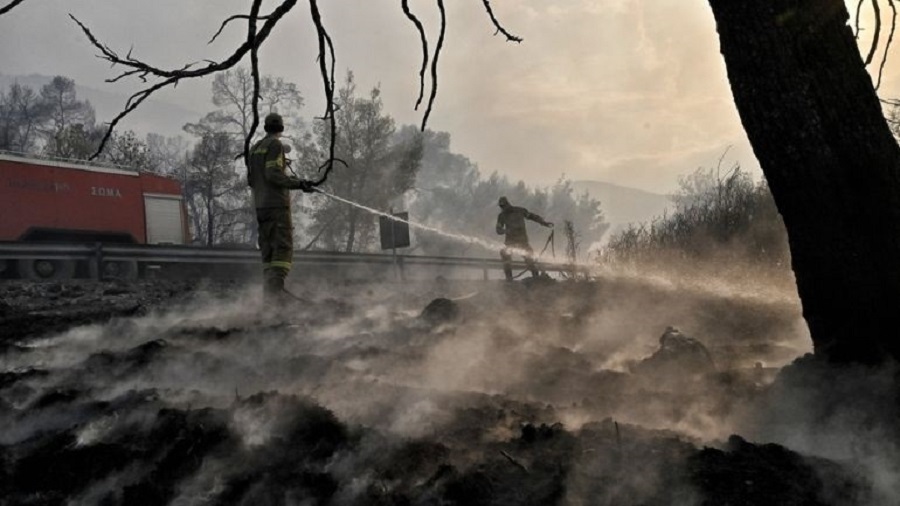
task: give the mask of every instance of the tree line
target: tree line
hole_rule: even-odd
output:
[[[335,93],[335,158],[341,161],[322,190],[377,210],[409,210],[411,219],[455,234],[492,239],[498,197],[504,195],[514,202],[557,222],[571,221],[583,245],[595,243],[607,229],[600,202],[584,193],[578,195],[564,176],[548,188],[532,187],[493,172],[485,176],[473,161],[451,150],[450,134],[398,124],[384,109],[379,86],[362,93],[349,70]],[[205,245],[256,245],[255,216],[240,155],[253,120],[254,78],[248,69],[239,67],[215,75],[212,84],[212,109],[196,121],[183,125],[186,136],[168,137],[153,133],[141,137],[133,131],[114,132],[94,163],[106,163],[174,176],[182,183],[194,243]],[[0,93],[0,150],[58,158],[87,160],[95,152],[107,128],[99,123],[90,101],[78,99],[74,80],[59,75],[38,90],[14,83]],[[294,206],[297,248],[354,252],[378,249],[377,216],[322,195],[295,196]],[[258,99],[260,113],[279,112],[285,119],[284,141],[291,146],[290,169],[303,178],[316,178],[320,160],[329,156],[332,135],[326,123],[308,121],[303,115],[304,99],[295,84],[274,76],[261,76]],[[494,252],[413,228],[413,253],[457,255],[490,254]]]
[[[612,236],[602,252],[601,261],[615,266],[697,268],[705,267],[721,272],[738,266],[771,272],[789,273],[791,265],[787,233],[765,178],[756,182],[736,163],[723,172],[721,164],[714,168],[698,168],[694,172],[680,177],[678,190],[672,196],[674,210],[644,223],[632,224]]]

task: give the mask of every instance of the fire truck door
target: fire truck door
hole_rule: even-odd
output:
[[[180,197],[175,197],[144,194],[146,224],[147,244],[182,244],[184,241],[182,209],[182,202]]]

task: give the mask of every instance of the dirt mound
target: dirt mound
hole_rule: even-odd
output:
[[[713,359],[706,347],[697,339],[684,335],[677,329],[673,327],[668,327],[659,340],[659,348],[654,354],[634,366],[633,372],[662,381],[674,379],[690,378],[696,375],[702,375],[715,372],[716,368]]]
[[[806,458],[781,446],[773,444],[757,445],[749,443],[738,436],[731,436],[724,449],[705,448],[688,458],[688,466],[691,478],[702,493],[704,505],[731,504],[772,504],[795,505],[858,504],[870,504],[872,500],[871,485],[866,479],[853,470],[823,459]]]

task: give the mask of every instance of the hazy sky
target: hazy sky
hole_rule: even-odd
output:
[[[508,43],[496,36],[480,0],[447,0],[448,31],[440,61],[438,97],[428,127],[450,132],[454,150],[470,157],[485,172],[495,171],[536,184],[551,183],[564,173],[571,178],[602,180],[658,192],[674,191],[678,176],[701,166],[713,166],[729,145],[726,164],[737,162],[754,171],[759,170],[732,102],[711,11],[705,0],[493,0],[491,5],[507,30],[524,38],[523,44]],[[235,23],[212,45],[205,44],[226,16],[246,11],[247,0],[28,0],[0,20],[0,72],[7,74],[63,74],[82,85],[128,94],[137,89],[137,83],[104,84],[103,79],[116,76],[66,15],[70,12],[88,25],[100,39],[123,55],[131,48],[134,55],[162,67],[175,68],[187,62],[223,58],[244,36],[243,25]],[[361,92],[380,82],[386,109],[400,123],[421,123],[421,111],[414,111],[421,55],[418,34],[402,13],[399,0],[321,0],[324,21],[336,45],[338,77],[353,69]],[[306,116],[320,115],[324,108],[315,51],[316,41],[307,3],[301,0],[270,38],[261,56],[264,73],[282,76],[297,83],[307,100]],[[160,97],[203,113],[211,109],[208,80],[182,86]],[[437,40],[435,0],[411,0],[412,11],[428,22],[431,48]],[[882,94],[886,97],[897,80],[888,75]],[[182,126],[173,121],[172,132]]]

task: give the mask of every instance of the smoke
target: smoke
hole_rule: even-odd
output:
[[[514,504],[515,482],[532,496],[570,504],[615,504],[657,500],[667,489],[677,491],[666,504],[694,504],[698,495],[684,461],[703,444],[713,444],[736,432],[806,451],[796,433],[758,430],[746,422],[761,404],[778,367],[806,351],[795,347],[800,308],[776,300],[721,298],[715,291],[620,276],[593,283],[531,281],[524,283],[344,283],[296,279],[289,288],[300,299],[279,310],[260,304],[257,286],[211,285],[180,305],[146,315],[77,328],[27,344],[4,354],[3,370],[16,376],[0,385],[0,443],[11,448],[44,448],[48,437],[64,437],[78,451],[89,453],[112,448],[107,470],[85,478],[90,486],[65,490],[87,504],[110,496],[124,502],[129,492],[160,482],[155,490],[173,504],[267,502],[266,490],[279,490],[294,498],[329,497],[341,504],[371,504],[390,496],[470,499],[488,480],[496,504]],[[670,325],[703,344],[715,365],[701,372],[676,359],[671,367],[647,369],[641,365],[660,352],[660,337]],[[419,317],[428,301],[444,296],[455,309],[433,319]],[[170,481],[159,481],[157,461],[187,459]],[[890,488],[889,466],[872,462],[872,478]]]
[[[526,249],[507,246],[497,241],[489,241],[482,238],[465,234],[450,232],[439,228],[414,221],[403,219],[393,215],[326,192],[320,189],[315,189],[318,193],[365,211],[371,214],[387,218],[394,221],[403,223],[411,227],[428,232],[453,241],[473,246],[478,246],[488,251],[499,252],[504,249],[513,255],[525,256],[534,254]],[[550,257],[543,257],[539,260],[545,264],[578,268],[585,272],[593,271],[598,266],[590,262],[573,262],[569,259]]]
[[[896,422],[900,419],[897,388],[900,371],[895,363],[878,366],[840,366],[824,363],[809,354],[783,370],[767,394],[763,405],[748,422],[746,430],[756,438],[779,443],[803,453],[850,464],[871,481],[874,494],[868,500],[869,504],[880,505],[896,504],[900,494],[900,431]]]

